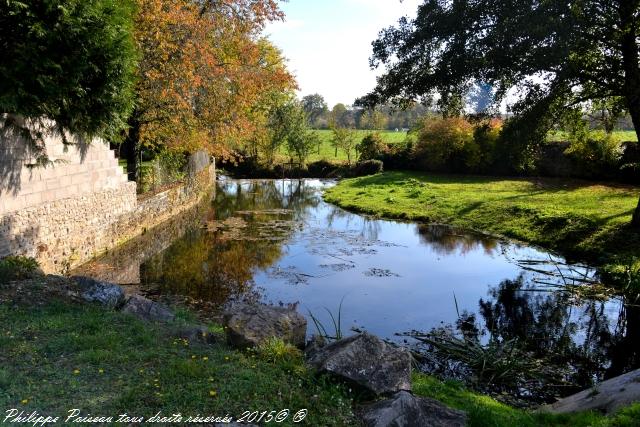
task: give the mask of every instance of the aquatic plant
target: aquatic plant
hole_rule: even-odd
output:
[[[337,312],[335,316],[327,307],[324,307],[331,319],[333,326],[334,333],[331,336],[327,331],[327,329],[321,321],[309,310],[309,314],[315,326],[319,336],[325,339],[330,340],[339,340],[343,338],[341,322],[342,307],[345,296],[340,301]]]

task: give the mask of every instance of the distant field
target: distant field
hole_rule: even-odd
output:
[[[613,135],[621,141],[638,141],[635,131],[614,131]],[[560,141],[567,140],[567,133],[563,131],[559,131],[557,132],[553,132],[549,133],[548,138],[551,141]]]
[[[347,156],[342,150],[338,149],[337,157],[335,154],[335,148],[331,147],[332,134],[332,130],[314,130],[320,135],[321,143],[319,150],[314,150],[307,162],[322,160],[341,162],[347,160]],[[407,132],[384,131],[378,131],[386,142],[388,144],[396,144],[405,140],[407,136]],[[361,141],[364,137],[374,131],[364,130],[357,130],[357,142]],[[280,151],[280,155],[287,156],[286,148],[283,146]],[[354,160],[355,152],[352,155],[352,160]]]

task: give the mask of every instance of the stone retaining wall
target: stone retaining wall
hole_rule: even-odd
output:
[[[138,198],[136,194],[136,183],[128,181],[113,152],[101,141],[94,141],[90,144],[78,144],[65,147],[60,138],[50,137],[46,141],[47,154],[54,163],[45,168],[28,168],[30,159],[21,148],[20,141],[0,141],[3,150],[0,162],[2,177],[0,184],[0,256],[19,255],[36,258],[46,273],[65,272],[134,237],[198,203],[214,187],[215,167],[205,154],[199,153],[191,164],[188,179],[160,192]]]

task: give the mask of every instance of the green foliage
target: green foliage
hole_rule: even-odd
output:
[[[129,0],[51,0],[32,2],[9,0],[0,3],[0,43],[3,47],[3,59],[0,64],[0,111],[35,120],[46,118],[55,121],[58,130],[65,130],[82,135],[96,135],[114,139],[125,126],[133,105],[133,91],[136,56],[132,33],[134,2]]]
[[[320,144],[320,138],[315,132],[311,132],[308,127],[307,118],[303,104],[294,99],[288,99],[287,101],[277,106],[272,112],[270,117],[268,126],[270,131],[269,143],[265,151],[267,163],[273,162],[275,154],[280,146],[285,145],[287,152],[291,159],[296,159],[299,163],[304,164],[311,153]]]
[[[367,160],[358,162],[352,169],[352,176],[364,176],[377,174],[383,172],[383,163],[381,160],[377,160]]]
[[[493,120],[479,124],[475,127],[473,137],[473,144],[465,144],[463,151],[464,164],[468,171],[474,173],[486,173],[492,170],[496,162],[499,138],[502,128],[502,122],[498,120]]]
[[[357,132],[353,129],[345,127],[336,126],[332,129],[333,135],[332,142],[331,140],[332,145],[335,149],[337,155],[337,150],[340,149],[344,152],[347,158],[348,163],[351,164],[351,156],[353,151],[356,147],[357,141]]]
[[[155,160],[163,176],[163,181],[167,183],[179,181],[184,179],[186,173],[187,157],[185,153],[173,151],[168,149],[161,149],[157,155]]]
[[[451,168],[456,160],[460,159],[466,146],[473,143],[473,127],[469,122],[460,117],[445,118],[427,117],[422,124],[418,132],[418,139],[414,149],[414,156],[418,165],[426,170],[435,171],[443,171]]]
[[[381,158],[383,154],[387,151],[387,147],[380,133],[376,132],[375,133],[371,133],[364,137],[360,143],[356,145],[356,150],[358,154],[360,161],[372,160]]]
[[[581,135],[577,138],[571,138],[570,142],[571,144],[565,153],[576,159],[581,166],[583,172],[583,176],[605,176],[611,171],[616,169],[622,155],[622,151],[620,141],[612,135],[601,131],[590,131],[585,135]]]
[[[462,383],[455,381],[441,381],[431,376],[420,374],[414,374],[412,379],[413,385],[413,392],[417,395],[436,399],[451,407],[465,411],[467,415],[467,422],[469,427],[557,427],[561,426],[572,427],[611,427],[616,426],[637,427],[640,413],[640,404],[635,404],[620,410],[609,418],[594,412],[584,412],[571,414],[555,415],[542,412],[535,412],[514,408],[499,402],[489,397],[467,390]]]
[[[327,104],[322,95],[316,93],[302,97],[302,106],[308,118],[309,123],[311,127],[316,128],[321,126],[324,124],[326,127],[326,118],[324,123],[321,122],[323,117],[328,112],[328,108]]]
[[[327,308],[325,306],[325,311],[327,312],[332,322],[333,328],[333,335],[330,334],[324,324],[309,310],[309,314],[316,328],[318,335],[321,339],[332,340],[339,340],[343,338],[341,318],[344,299],[343,297],[340,302],[337,312],[335,315]]]
[[[15,280],[20,280],[32,278],[41,274],[39,266],[35,259],[21,256],[8,256],[10,257],[0,258],[0,283]]]
[[[429,0],[421,3],[414,19],[402,18],[397,25],[383,30],[373,44],[372,66],[386,68],[373,91],[355,103],[367,107],[388,103],[406,105],[419,99],[429,101],[437,98],[440,109],[445,115],[458,114],[461,110],[460,101],[471,87],[488,85],[492,88],[493,104],[500,105],[514,91],[518,91],[519,99],[508,106],[514,117],[508,120],[499,142],[500,158],[495,160],[503,173],[523,173],[535,171],[535,161],[547,133],[570,106],[590,104],[601,112],[602,126],[610,132],[616,118],[626,109],[636,125],[640,122],[640,66],[637,59],[640,54],[640,27],[637,23],[640,3],[631,0],[604,4],[599,0],[587,0],[579,2],[526,0],[514,2],[500,0],[462,1]],[[597,155],[606,158],[611,151],[607,142],[595,147],[579,148],[581,155],[601,151]],[[447,150],[433,152],[435,166],[440,167]],[[633,225],[640,226],[640,207]]]
[[[455,362],[462,362],[475,375],[473,381],[483,385],[511,386],[522,383],[524,379],[540,379],[543,373],[533,358],[521,349],[516,339],[512,339],[503,341],[492,338],[485,346],[473,339],[462,338],[455,336],[448,331],[439,330],[426,335],[411,335],[416,339],[429,345],[440,360],[451,360]]]
[[[257,356],[261,359],[270,363],[274,363],[289,369],[304,369],[303,364],[303,356],[301,351],[296,347],[290,344],[286,343],[281,339],[277,338],[271,338],[259,346],[254,350]]]

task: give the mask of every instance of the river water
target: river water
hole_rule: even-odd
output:
[[[638,366],[638,343],[640,319],[637,308],[625,307],[623,299],[609,296],[590,283],[597,280],[595,270],[583,265],[569,265],[560,257],[537,248],[443,226],[381,220],[348,212],[322,201],[322,191],[334,182],[315,180],[237,180],[221,178],[213,201],[195,214],[188,215],[177,225],[158,229],[85,266],[75,272],[121,283],[155,298],[178,298],[214,319],[224,304],[235,299],[252,299],[274,304],[296,304],[300,312],[309,318],[312,313],[331,335],[335,331],[334,322],[340,314],[340,328],[345,335],[353,329],[365,330],[398,343],[415,344],[415,340],[402,334],[413,331],[429,332],[435,328],[458,332],[469,324],[478,341],[519,339],[534,351],[561,354],[586,385],[591,379],[612,376]],[[314,323],[310,319],[308,334],[316,333]]]

